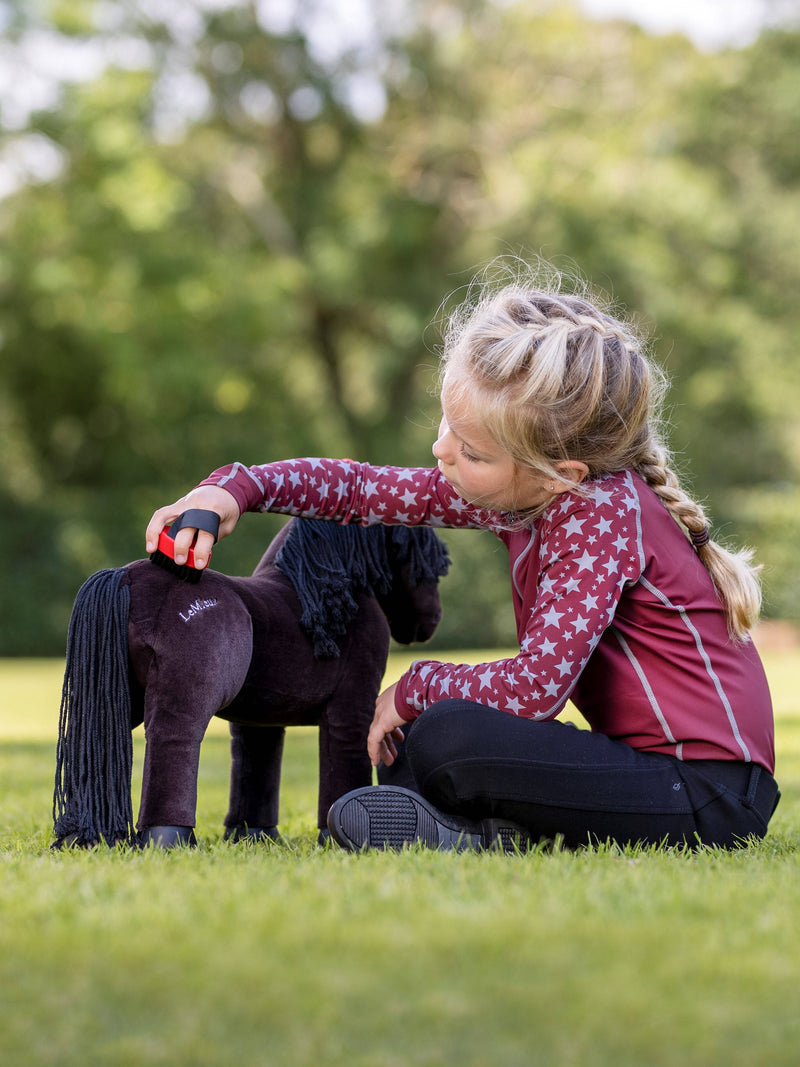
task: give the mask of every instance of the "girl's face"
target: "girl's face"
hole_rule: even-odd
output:
[[[478,506],[505,511],[522,511],[541,505],[554,495],[549,482],[529,471],[518,467],[509,455],[501,449],[482,427],[468,402],[461,400],[451,404],[442,396],[442,416],[438,437],[432,448],[440,471],[461,497]]]

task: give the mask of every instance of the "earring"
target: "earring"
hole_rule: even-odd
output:
[[[556,491],[555,490],[555,486],[552,483],[549,487],[549,491],[552,492]]]

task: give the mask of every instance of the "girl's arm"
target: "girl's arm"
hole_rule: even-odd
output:
[[[436,468],[378,467],[343,459],[302,458],[248,467],[240,463],[231,464],[214,472],[201,485],[222,488],[234,497],[240,511],[266,511],[368,525],[378,523],[410,525],[457,526],[493,526],[501,520],[498,514],[474,507],[461,499]]]
[[[304,517],[333,519],[342,522],[463,527],[492,527],[502,519],[495,513],[474,507],[460,498],[435,468],[376,467],[347,460],[302,458],[249,467],[237,462],[220,468],[178,501],[154,512],[146,531],[147,553],[154,551],[162,529],[188,508],[214,510],[221,518],[219,539],[230,534],[244,511],[272,511]],[[186,526],[175,538],[175,562],[184,563],[195,538],[194,555],[197,567],[206,567],[214,541],[210,534]]]
[[[399,681],[395,691],[395,707],[400,717],[409,722],[431,704],[446,698],[461,698],[533,719],[552,719],[561,711],[600,638],[613,619],[624,585],[638,580],[643,567],[637,495],[623,483],[613,494],[601,487],[589,499],[572,496],[553,506],[541,520],[541,537],[524,592],[523,614],[525,622],[518,656],[474,666],[417,661]]]

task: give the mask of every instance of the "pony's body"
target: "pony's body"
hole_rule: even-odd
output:
[[[94,579],[112,582],[126,602],[130,705],[121,712],[129,730],[144,722],[146,740],[141,803],[137,825],[140,838],[156,841],[163,830],[191,829],[195,823],[200,745],[213,715],[230,721],[232,758],[230,804],[225,823],[228,836],[276,834],[281,760],[285,726],[319,725],[320,765],[318,823],[323,829],[328,808],[339,795],[372,781],[366,739],[389,650],[390,633],[403,643],[430,638],[441,616],[437,580],[446,568],[446,552],[437,540],[439,560],[419,585],[408,581],[409,563],[392,547],[390,527],[350,528],[347,551],[379,538],[391,572],[378,590],[375,581],[326,594],[335,612],[348,600],[351,609],[332,630],[309,632],[309,612],[317,610],[322,599],[316,587],[307,589],[302,603],[295,586],[316,563],[309,555],[319,551],[307,537],[340,536],[331,523],[292,521],[274,539],[251,578],[235,578],[208,569],[194,586],[143,559],[115,572],[100,572]],[[101,717],[112,708],[80,708],[75,700],[66,710],[63,703],[55,806],[57,840],[88,844],[100,838],[111,841],[132,837],[102,818],[109,798],[79,801],[75,765],[86,759],[76,753],[90,732],[102,730]],[[280,567],[301,531],[306,541],[295,546],[295,585]],[[76,666],[68,661],[66,691],[76,688]],[[432,531],[404,531],[406,536],[433,538]],[[128,782],[109,784],[108,790],[131,790]],[[328,575],[329,557],[318,569]],[[80,606],[76,599],[71,635]],[[98,619],[100,634],[109,627]],[[328,653],[321,659],[320,642]],[[110,747],[100,740],[97,749]]]

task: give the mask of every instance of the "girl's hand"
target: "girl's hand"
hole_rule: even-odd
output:
[[[400,727],[404,722],[395,709],[394,698],[396,682],[377,697],[375,714],[369,731],[367,743],[368,752],[373,766],[377,766],[382,761],[387,768],[394,762],[397,756],[396,742],[402,742],[404,735]]]
[[[151,554],[157,547],[159,537],[164,527],[169,525],[181,514],[190,509],[200,509],[212,511],[220,516],[219,540],[232,532],[240,516],[238,505],[232,494],[219,486],[199,486],[172,504],[157,510],[152,517],[146,531],[146,552]],[[187,562],[189,548],[194,544],[194,556],[196,567],[201,568],[206,567],[214,544],[214,538],[210,533],[187,527],[178,532],[175,538],[174,560],[178,565]]]

